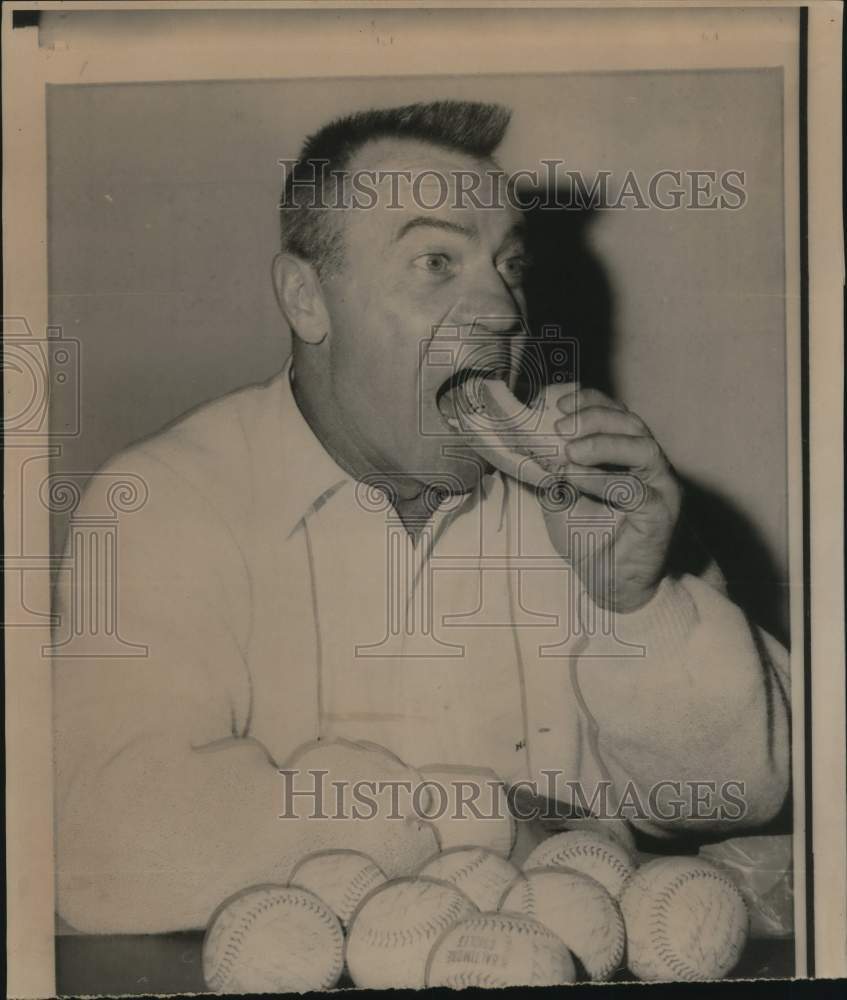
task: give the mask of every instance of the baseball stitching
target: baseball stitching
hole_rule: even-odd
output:
[[[617,932],[615,936],[614,945],[611,951],[611,957],[606,965],[602,966],[596,970],[595,974],[598,979],[604,979],[611,973],[620,967],[621,962],[623,958],[626,941],[622,917],[618,914],[614,914],[618,918],[613,920],[614,925]]]
[[[491,973],[462,971],[453,973],[439,982],[440,986],[459,989],[467,987],[492,988],[507,988],[515,985],[506,980],[498,978]]]
[[[470,860],[450,874],[450,878],[459,881],[465,878],[483,865],[489,856],[483,853],[479,856]]]
[[[625,880],[631,872],[630,867],[617,857],[604,846],[597,844],[572,844],[557,848],[553,854],[548,857],[540,848],[544,848],[544,842],[539,847],[537,858],[530,855],[525,866],[530,867],[529,862],[533,862],[533,866],[542,867],[552,864],[559,864],[571,857],[589,856],[594,860],[607,860],[618,875]]]
[[[680,873],[661,892],[651,899],[652,919],[649,925],[651,944],[655,947],[657,956],[676,978],[689,980],[701,978],[698,970],[674,953],[668,932],[667,919],[671,900],[681,887],[692,880],[703,878],[713,881],[730,890],[733,897],[737,891],[733,883],[721,874],[703,869]]]
[[[603,979],[611,972],[618,968],[622,959],[625,942],[625,936],[622,918],[614,919],[617,915],[615,904],[611,897],[603,898],[608,895],[601,887],[596,891],[602,891],[604,896],[598,897],[602,905],[611,906],[612,923],[616,932],[611,952],[612,956],[606,964],[595,970],[593,978]],[[505,893],[501,905],[506,904],[507,898],[515,889],[522,890],[520,905],[523,911],[528,915],[544,923],[537,911],[536,904],[536,895],[531,872],[527,872],[524,877],[524,881],[517,883]],[[579,878],[591,878],[581,873],[574,872]],[[585,960],[578,956],[589,972]],[[568,942],[564,942],[567,947],[573,950]],[[590,884],[584,887],[591,890]],[[553,871],[557,869],[542,869]]]
[[[422,938],[427,939],[448,927],[466,908],[468,900],[456,890],[456,894],[450,901],[446,909],[423,923],[414,925],[410,928],[402,928],[398,930],[385,930],[372,926],[366,928],[363,933],[364,940],[372,946],[381,948],[401,945],[411,945],[417,943]]]
[[[382,874],[375,864],[363,868],[351,879],[344,893],[343,898],[338,908],[345,913],[345,920],[350,917],[358,902],[368,890],[378,883],[378,879]]]
[[[534,916],[536,915],[535,903],[536,903],[534,887],[531,880],[528,876],[525,883],[525,899],[527,907],[528,907],[529,915]]]
[[[528,916],[524,919],[517,919],[504,912],[497,914],[488,914],[469,917],[461,922],[463,927],[480,930],[492,925],[498,925],[507,930],[538,937],[555,937],[549,929]],[[524,917],[524,914],[515,914],[519,918]]]
[[[243,915],[240,922],[231,933],[228,941],[216,969],[208,979],[209,986],[217,992],[223,992],[228,984],[233,965],[240,956],[241,945],[258,918],[266,912],[283,905],[303,906],[319,917],[334,933],[338,928],[331,914],[323,906],[316,906],[314,902],[305,895],[288,894],[284,897],[277,896],[257,902],[252,909]],[[329,988],[333,983],[342,966],[341,950],[341,940],[335,935],[337,943],[336,965],[338,972],[325,978],[319,988]]]
[[[458,882],[465,878],[483,865],[489,856],[483,852],[480,856],[471,859],[464,864],[449,873],[445,873],[436,877],[443,877],[452,882]],[[432,866],[439,870],[438,862],[445,857],[449,857],[449,854],[443,854],[427,864],[425,868]],[[426,869],[422,869],[423,874]]]

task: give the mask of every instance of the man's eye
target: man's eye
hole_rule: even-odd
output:
[[[514,256],[501,261],[498,265],[498,270],[503,276],[507,282],[512,283],[519,282],[524,279],[529,268],[530,262],[525,256]]]
[[[438,275],[448,273],[451,261],[448,255],[441,253],[428,253],[415,258],[414,262],[415,266],[432,274]]]

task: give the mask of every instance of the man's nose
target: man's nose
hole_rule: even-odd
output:
[[[489,336],[496,335],[518,335],[525,332],[525,323],[520,305],[496,269],[492,268],[484,275],[475,275],[476,281],[465,297],[462,310],[463,320],[472,335],[476,333]]]

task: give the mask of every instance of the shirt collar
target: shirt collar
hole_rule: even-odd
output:
[[[295,399],[292,385],[293,361],[290,357],[280,375],[282,396],[281,413],[285,475],[285,494],[286,522],[283,529],[290,535],[303,520],[325,503],[327,499],[345,485],[353,481],[353,477],[336,463],[324,448],[304,417]]]

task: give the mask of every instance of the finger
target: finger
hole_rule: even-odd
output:
[[[560,399],[558,404],[560,411],[564,414],[570,414],[586,407],[599,405],[609,407],[623,412],[627,411],[623,405],[596,389],[591,388],[581,389],[567,394]]]
[[[604,464],[624,466],[629,468],[656,469],[664,465],[664,457],[661,449],[653,437],[598,433],[578,438],[567,443],[567,453],[570,460],[579,464],[592,466]]]
[[[557,433],[570,438],[575,438],[598,433],[618,434],[634,436],[649,436],[649,431],[641,419],[634,414],[605,406],[591,406],[560,418],[554,423],[554,429]]]
[[[620,500],[624,505],[631,507],[639,505],[646,494],[646,487],[641,478],[631,472],[608,472],[575,463],[571,463],[557,473],[557,478],[567,483],[579,494],[605,502],[611,506],[616,506]],[[572,497],[568,497],[566,493],[559,491],[558,496],[562,508],[569,507],[572,502]],[[551,486],[553,497],[556,497],[555,486]]]
[[[512,478],[532,486],[538,486],[541,481],[549,476],[547,469],[542,466],[531,456],[526,455],[509,446],[502,443],[496,435],[477,434],[469,438],[473,452],[481,463],[487,463]],[[463,458],[471,459],[472,455],[467,453]]]
[[[559,384],[552,384],[546,387],[546,392],[556,394],[556,405],[560,410],[563,405],[563,401],[575,393],[579,391],[581,387],[578,381]]]

